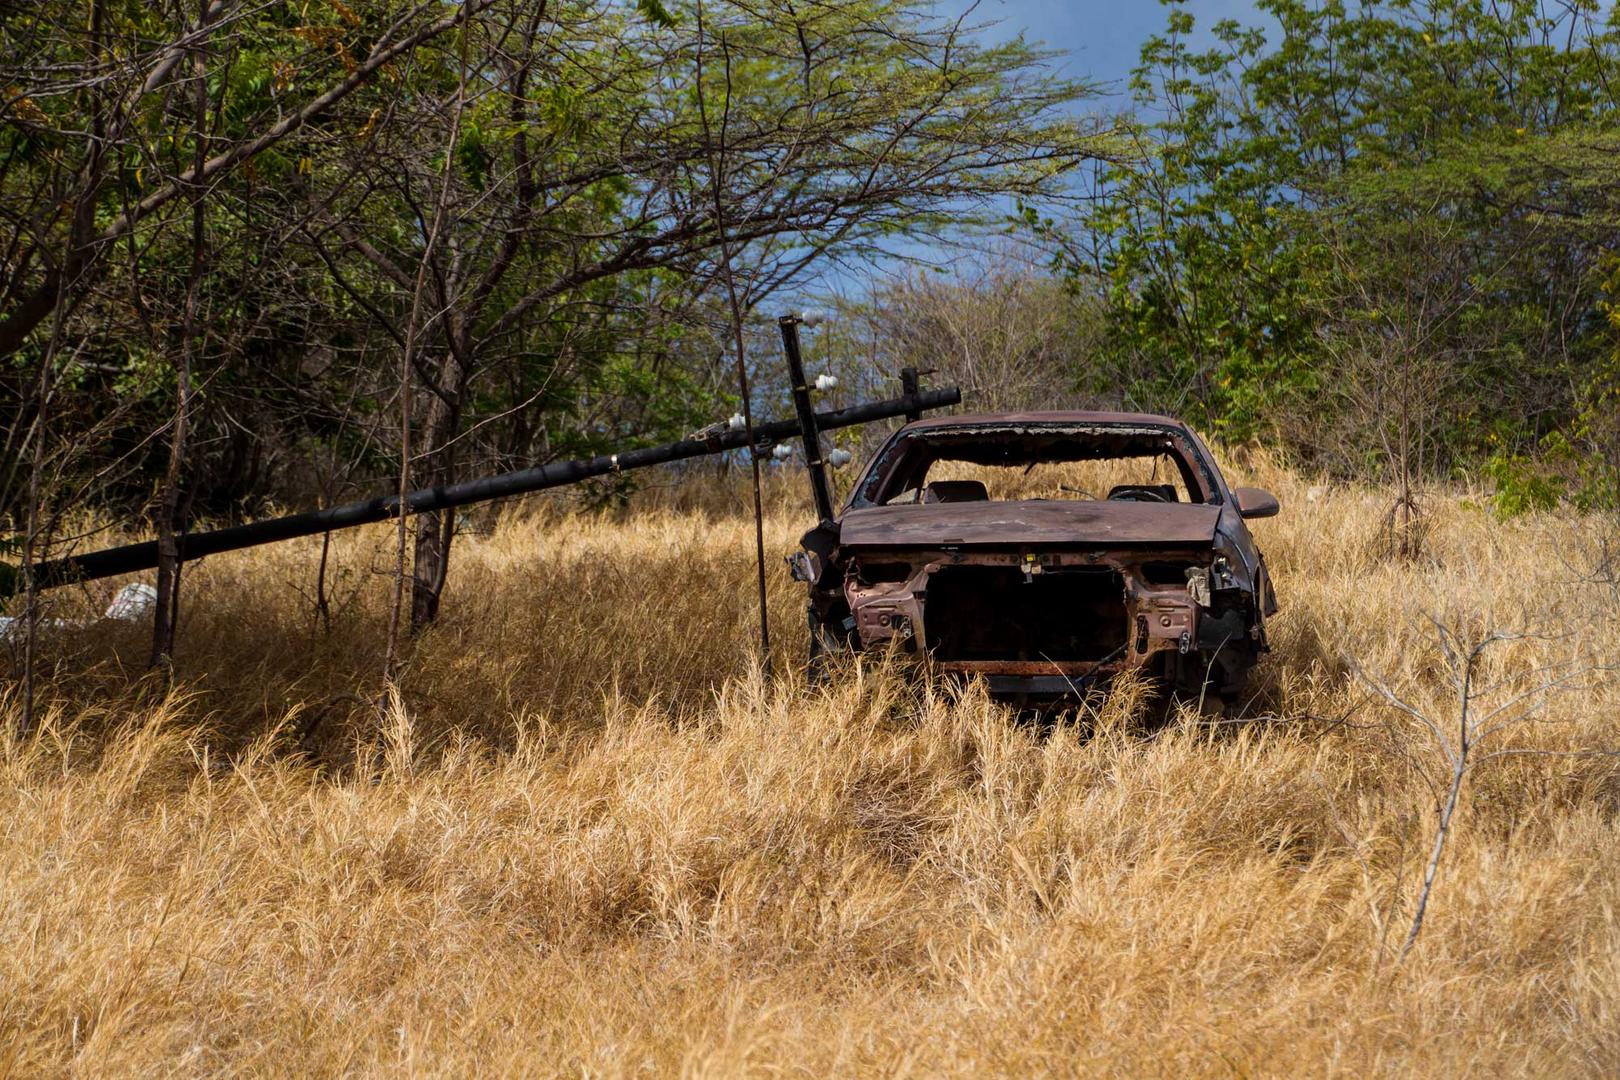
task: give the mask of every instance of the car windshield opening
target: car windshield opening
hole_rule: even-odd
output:
[[[925,429],[903,435],[891,445],[856,497],[860,505],[1045,500],[1085,500],[1160,503],[1210,502],[1209,487],[1189,457],[1190,449],[1168,432],[1154,429],[1067,428]]]

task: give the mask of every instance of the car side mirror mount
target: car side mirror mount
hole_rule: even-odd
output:
[[[1249,487],[1241,487],[1233,490],[1233,494],[1240,516],[1245,519],[1267,518],[1277,515],[1280,510],[1280,504],[1276,496],[1264,489]]]

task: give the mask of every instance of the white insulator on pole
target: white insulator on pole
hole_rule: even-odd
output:
[[[742,413],[738,412],[733,414],[729,419],[727,423],[728,428],[733,431],[739,431],[744,429],[746,425],[746,420]]]
[[[779,443],[771,449],[771,456],[778,461],[784,461],[791,456],[793,451],[791,445],[784,443]]]
[[[854,456],[848,451],[841,448],[836,448],[828,453],[826,461],[835,468],[841,468],[850,463]]]
[[[837,377],[829,373],[820,375],[816,378],[814,386],[817,391],[825,393],[832,390],[838,385],[838,381]]]

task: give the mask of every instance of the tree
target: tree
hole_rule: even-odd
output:
[[[1117,398],[1063,393],[1061,389],[1075,371],[1085,369],[1102,344],[1100,308],[1093,298],[1065,288],[1062,282],[1043,272],[1040,252],[1001,245],[975,257],[957,258],[950,272],[910,269],[874,287],[867,295],[839,303],[841,319],[822,334],[838,341],[825,350],[849,362],[839,377],[865,395],[891,393],[901,370],[907,366],[933,372],[936,384],[959,386],[977,412],[1057,407],[1061,400],[1115,405]]]
[[[291,10],[275,10],[267,20],[227,0],[210,0],[194,23],[183,6],[160,8],[98,0],[92,4],[88,33],[80,33],[67,10],[44,5],[5,23],[8,67],[18,78],[8,104],[9,164],[17,169],[5,190],[18,198],[4,212],[13,233],[1,286],[5,312],[0,318],[0,358],[17,352],[61,300],[72,311],[97,280],[113,248],[190,193],[234,173],[307,126],[326,118],[354,93],[425,44],[478,16],[496,0],[472,0],[445,14],[430,3],[372,9],[370,24],[343,5],[337,11],[371,40],[358,58],[345,47],[332,53],[332,78],[287,102],[272,94],[229,103],[244,120],[234,138],[172,175],[156,174],[149,183],[138,161],[173,139],[168,108],[185,61],[203,41],[231,35],[240,50],[251,53],[262,35],[301,31],[313,51],[336,39],[294,22]],[[278,61],[283,67],[311,60],[307,54]],[[221,57],[215,75],[229,62]]]
[[[1072,283],[1105,299],[1111,327],[1108,372],[1144,404],[1183,410],[1230,437],[1283,436],[1329,467],[1358,472],[1372,459],[1401,472],[1373,425],[1335,410],[1360,408],[1338,360],[1366,353],[1345,347],[1392,310],[1386,301],[1416,288],[1411,310],[1448,313],[1420,335],[1453,395],[1442,428],[1427,434],[1436,470],[1477,462],[1506,446],[1529,447],[1576,422],[1578,393],[1601,356],[1601,268],[1615,231],[1591,214],[1596,186],[1570,137],[1605,130],[1614,121],[1620,38],[1594,5],[1472,0],[1395,0],[1357,5],[1265,0],[1266,30],[1218,22],[1213,49],[1191,48],[1192,16],[1173,3],[1167,32],[1148,41],[1134,84],[1139,100],[1162,117],[1139,125],[1145,165],[1102,170],[1096,204],[1066,255]],[[1423,281],[1399,249],[1443,238],[1449,268]]]
[[[362,273],[374,292],[355,291],[385,324],[394,322],[422,259],[430,263],[423,355],[415,367],[427,402],[415,471],[419,484],[440,485],[456,477],[469,404],[490,376],[527,360],[536,337],[556,322],[612,302],[623,283],[667,271],[709,282],[734,256],[753,260],[748,306],[801,279],[807,269],[830,253],[866,254],[899,237],[939,227],[947,209],[1005,194],[1034,198],[1052,190],[1058,177],[1104,146],[1095,135],[1051,114],[1083,89],[1039,72],[1039,55],[1021,43],[988,48],[975,44],[960,23],[941,23],[893,0],[850,0],[806,10],[785,1],[705,6],[701,33],[695,8],[670,5],[674,25],[658,27],[594,5],[492,7],[466,25],[471,80],[477,87],[445,176],[457,188],[442,226],[446,240],[429,253],[422,178],[434,172],[412,153],[426,133],[445,124],[450,83],[443,71],[424,69],[412,94],[376,103],[378,122],[363,155],[349,152],[325,167],[352,182],[322,210],[324,237],[332,241],[335,272],[353,283]],[[424,514],[416,536],[413,623],[423,625],[436,614],[454,531],[449,517]],[[698,79],[704,48],[724,52],[729,78]],[[705,117],[726,116],[723,133]]]

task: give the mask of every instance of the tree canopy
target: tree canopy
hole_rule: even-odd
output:
[[[1067,172],[1110,148],[1100,123],[1076,121],[1067,110],[1088,88],[1050,74],[1043,53],[1021,41],[986,46],[969,25],[905,0],[674,0],[468,0],[464,4],[91,0],[79,7],[40,3],[10,9],[0,27],[8,80],[0,138],[0,377],[9,400],[0,468],[0,512],[14,522],[89,502],[151,514],[161,533],[197,516],[249,513],[265,502],[327,501],[384,483],[436,484],[465,474],[681,433],[732,409],[737,391],[720,359],[727,315],[719,280],[737,286],[744,315],[833,259],[860,259],[901,242],[954,229],[997,200],[1056,194]],[[450,540],[447,523],[430,519],[417,534],[417,591],[436,603]]]
[[[1591,466],[1607,455],[1610,465],[1559,480],[1586,498],[1613,498],[1613,438],[1599,431],[1615,400],[1616,350],[1611,300],[1615,284],[1616,188],[1612,178],[1620,33],[1611,5],[1523,0],[1260,0],[1263,26],[1216,22],[1211,48],[1195,49],[1194,17],[1186,4],[1169,3],[1166,29],[1146,42],[1133,80],[1140,160],[1101,168],[1092,210],[1063,239],[1063,265],[1074,287],[1104,297],[1108,329],[1102,354],[1079,374],[1084,386],[1153,407],[1186,412],[1231,439],[1266,436],[1336,467],[1359,472],[1394,457],[1415,456],[1429,470],[1487,458],[1499,474],[1527,456],[1575,450]]]

